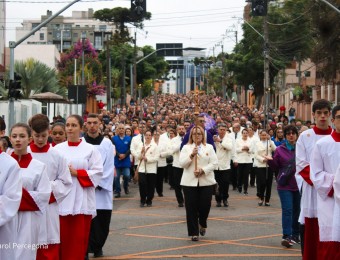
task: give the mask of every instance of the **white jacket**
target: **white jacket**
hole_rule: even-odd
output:
[[[226,170],[230,169],[230,163],[234,149],[235,151],[234,141],[231,136],[230,137],[227,133],[222,140],[221,142],[215,142],[216,152],[216,153],[218,160],[218,170]]]
[[[241,137],[240,139],[236,139],[236,154],[235,161],[238,163],[252,163],[252,159],[251,148],[251,142],[249,138],[246,138],[248,139],[244,141]],[[245,146],[249,147],[249,150],[247,151],[242,150],[243,146]]]
[[[190,156],[196,144],[186,144],[182,149],[180,154],[179,161],[180,166],[184,168],[181,183],[182,186],[189,186],[193,187],[202,186],[207,186],[214,185],[216,182],[214,176],[214,171],[218,166],[218,161],[217,156],[214,150],[212,145],[208,144],[200,146],[199,151],[197,158],[197,167],[203,169],[205,174],[198,178],[194,174],[195,165],[194,160],[196,159],[191,159]]]
[[[254,161],[255,159],[254,165],[259,168],[265,168],[267,164],[262,160],[264,160],[264,156],[267,155],[271,156],[274,151],[276,150],[276,146],[274,142],[272,140],[268,140],[267,143],[265,141],[265,143],[260,140],[258,140],[258,141],[254,143]],[[268,152],[267,149],[267,144],[268,142]]]
[[[147,160],[146,162],[144,161],[141,162],[139,168],[138,172],[146,173],[151,174],[156,174],[157,172],[157,162],[159,158],[159,153],[157,145],[153,142],[152,142],[148,145],[145,144],[145,149],[146,151],[145,156]],[[143,145],[140,141],[138,148],[136,150],[136,155],[138,159],[139,162],[140,160],[142,155],[141,151],[142,152]]]

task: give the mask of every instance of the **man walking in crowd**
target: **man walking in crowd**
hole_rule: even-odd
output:
[[[89,248],[88,252],[94,253],[94,257],[98,257],[103,256],[103,251],[102,249],[106,241],[109,231],[113,205],[112,198],[113,195],[112,188],[114,169],[114,147],[111,141],[99,134],[99,124],[100,122],[96,114],[89,114],[86,123],[87,133],[84,138],[86,142],[92,144],[97,148],[101,155],[103,163],[103,175],[99,184],[95,189],[96,205],[96,217],[92,219],[89,241]]]
[[[317,214],[319,226],[319,234],[320,244],[318,242],[317,259],[340,259],[340,244],[339,211],[340,211],[339,204],[335,202],[334,196],[333,181],[340,162],[340,105],[336,105],[332,110],[332,121],[335,127],[335,129],[332,134],[320,139],[315,145],[312,154],[310,162],[310,178],[317,192]],[[307,236],[305,240],[306,242],[309,238]],[[323,115],[325,111],[321,111]]]
[[[130,165],[131,167],[130,153],[131,137],[125,135],[125,128],[124,124],[119,124],[116,130],[117,135],[112,138],[112,143],[115,145],[116,153],[114,160],[117,175],[115,178],[115,188],[116,194],[115,198],[121,198],[121,193],[120,176],[123,175],[123,185],[125,194],[129,194],[128,186],[130,178]]]
[[[230,205],[228,203],[229,191],[229,185],[230,171],[231,173],[230,167],[230,163],[232,155],[234,151],[234,141],[230,135],[226,134],[227,126],[223,123],[218,124],[218,135],[214,135],[214,139],[218,161],[218,168],[214,172],[216,181],[218,185],[218,191],[215,197],[217,203],[217,207],[221,207],[221,203],[223,200],[223,204],[226,208]]]
[[[317,213],[317,194],[310,177],[310,161],[311,153],[317,141],[326,136],[331,134],[332,130],[328,124],[331,113],[331,107],[329,101],[323,99],[315,101],[312,107],[312,112],[316,125],[313,129],[309,129],[301,133],[297,141],[296,150],[296,177],[300,192],[301,192],[301,210],[299,219],[301,232],[300,234],[301,238],[301,246],[303,257],[303,259],[309,260],[316,259],[317,255],[319,232]]]
[[[176,197],[178,204],[179,208],[184,206],[184,199],[182,191],[182,188],[180,184],[182,178],[183,170],[179,163],[179,159],[181,144],[183,140],[185,133],[185,129],[183,125],[179,125],[177,128],[177,136],[174,138],[170,140],[170,149],[171,153],[173,156],[173,163],[172,167],[173,171],[173,184],[175,191]]]

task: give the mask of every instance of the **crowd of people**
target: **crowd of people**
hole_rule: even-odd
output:
[[[300,243],[304,259],[336,259],[340,252],[340,223],[339,219],[340,179],[340,146],[340,105],[333,108],[327,100],[318,100],[313,103],[312,111],[314,122],[296,120],[294,108],[281,106],[279,110],[250,107],[215,96],[200,95],[198,99],[191,95],[159,95],[156,107],[153,97],[145,98],[140,105],[133,102],[125,106],[115,105],[109,110],[102,106],[99,114],[89,114],[84,118],[73,114],[64,119],[59,116],[50,123],[48,118],[41,114],[34,115],[27,124],[17,123],[9,129],[9,137],[5,137],[5,122],[0,118],[1,133],[0,146],[1,173],[0,178],[0,245],[12,244],[32,245],[28,253],[25,247],[0,250],[0,259],[18,259],[24,255],[24,259],[82,259],[92,252],[96,258],[103,255],[103,248],[108,234],[112,210],[112,200],[130,193],[129,187],[132,181],[138,183],[141,207],[152,207],[155,194],[162,198],[166,182],[173,191],[179,207],[185,207],[188,235],[194,242],[207,233],[207,221],[214,197],[216,207],[229,207],[229,188],[247,197],[253,190],[259,200],[254,205],[269,207],[273,182],[275,179],[282,210],[282,236],[281,245],[288,248]]]

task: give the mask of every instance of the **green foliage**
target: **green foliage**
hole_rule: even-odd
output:
[[[103,21],[114,24],[116,28],[115,32],[113,36],[113,42],[116,44],[123,44],[127,42],[131,42],[132,38],[130,37],[129,30],[126,25],[128,23],[132,24],[136,27],[143,28],[143,20],[151,20],[151,13],[147,12],[145,17],[141,18],[137,20],[131,14],[130,9],[121,7],[117,7],[112,9],[107,8],[99,10],[94,13],[94,18]]]
[[[48,92],[52,92],[61,95],[65,97],[66,95],[66,88],[58,86],[57,74],[55,69],[51,69],[45,64],[33,59],[33,57],[23,61],[16,61],[14,67],[15,67],[15,71],[21,78],[21,87],[22,97],[27,100],[31,95],[39,93]]]

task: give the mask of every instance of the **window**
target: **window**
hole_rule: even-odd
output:
[[[44,33],[41,33],[39,34],[40,40],[44,40]]]
[[[311,77],[311,72],[309,71],[305,71],[304,74],[305,77]]]
[[[107,26],[105,25],[99,25],[99,31],[106,31]]]
[[[102,47],[102,40],[101,36],[95,36],[94,43],[95,50],[96,49],[101,49]]]
[[[78,38],[78,33],[73,33],[73,37],[76,38]]]

